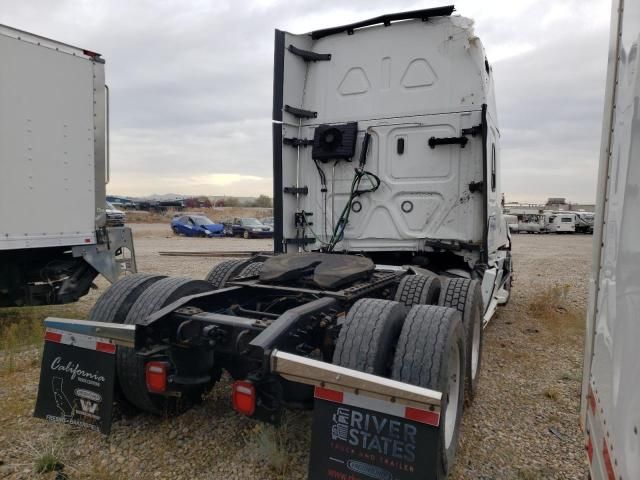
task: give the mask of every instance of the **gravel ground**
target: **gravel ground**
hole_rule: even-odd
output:
[[[513,240],[516,277],[510,304],[500,309],[485,332],[480,389],[475,403],[464,412],[457,464],[452,479],[581,479],[587,477],[578,417],[583,339],[583,312],[586,304],[591,245],[591,237],[520,235]],[[16,370],[8,374],[6,357],[0,356],[0,479],[54,478],[56,474],[39,475],[34,472],[34,461],[49,452],[64,465],[68,478],[121,479],[247,479],[304,478],[306,474],[310,412],[292,412],[279,430],[234,414],[229,407],[229,381],[224,378],[200,405],[174,420],[143,415],[116,420],[109,437],[67,427],[52,425],[31,416],[37,391],[40,352],[31,348],[15,356]],[[144,224],[134,226],[139,271],[203,278],[217,260],[213,258],[158,256],[157,251],[271,250],[271,240],[209,239],[174,237],[166,225]],[[34,315],[76,315],[83,318],[108,283],[99,279],[98,288],[72,307],[43,307],[32,310]]]

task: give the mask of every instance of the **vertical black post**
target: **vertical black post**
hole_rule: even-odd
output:
[[[273,101],[272,121],[273,160],[273,189],[274,231],[274,253],[283,253],[283,201],[282,166],[282,123],[284,67],[285,43],[285,32],[275,29],[274,56]]]

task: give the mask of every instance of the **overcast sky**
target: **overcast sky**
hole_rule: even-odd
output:
[[[447,2],[423,1],[281,1],[109,0],[23,0],[3,3],[0,15],[1,23],[101,53],[106,60],[107,80],[111,88],[111,180],[108,193],[126,195],[169,193],[248,196],[263,193],[271,195],[271,130],[273,30],[278,28],[297,33],[352,22],[385,13],[438,6]],[[575,201],[593,202],[599,148],[609,24],[610,2],[601,0],[556,0],[472,1],[456,1],[457,14],[475,19],[475,32],[482,40],[494,70],[499,120],[502,136],[503,184],[508,201],[539,201],[551,196],[564,196]]]

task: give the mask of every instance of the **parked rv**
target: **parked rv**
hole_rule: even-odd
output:
[[[575,220],[576,224],[575,229],[576,229],[576,233],[593,234],[594,228],[594,214],[590,212],[573,212],[575,216]]]
[[[544,214],[538,214],[530,213],[528,214],[522,214],[518,215],[518,233],[546,233],[545,218]]]
[[[547,227],[550,233],[576,233],[576,221],[574,213],[562,213],[554,212],[554,214],[549,217],[549,226]]]

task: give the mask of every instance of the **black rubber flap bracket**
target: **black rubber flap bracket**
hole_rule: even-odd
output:
[[[331,54],[322,54],[306,50],[300,49],[290,44],[288,49],[291,53],[300,57],[305,61],[327,61],[331,60]]]
[[[290,106],[291,105],[285,105],[284,110],[298,118],[317,118],[317,112],[313,111],[306,110]]]

